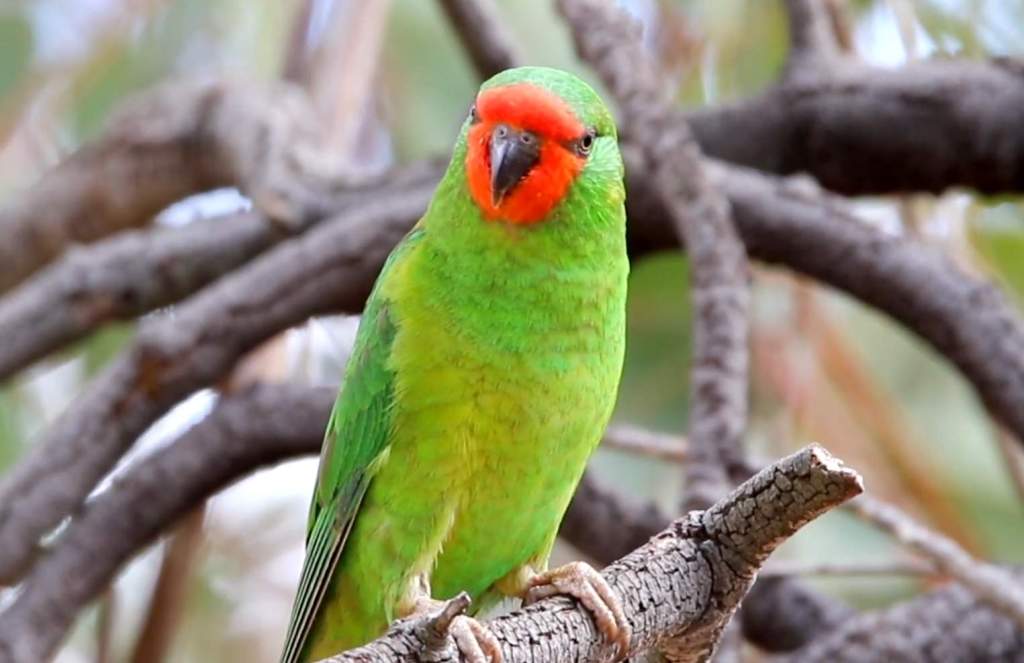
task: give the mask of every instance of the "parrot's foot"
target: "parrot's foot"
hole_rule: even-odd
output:
[[[426,619],[425,625],[429,630],[431,636],[425,639],[429,647],[442,647],[449,636],[453,639],[464,661],[468,663],[502,663],[502,656],[499,642],[490,630],[477,620],[464,614],[470,603],[469,595],[464,592],[447,601],[440,601],[430,598],[422,598],[417,601],[414,616],[420,616]]]
[[[601,574],[588,564],[581,562],[574,562],[536,575],[530,579],[524,599],[524,605],[528,605],[545,598],[558,595],[565,595],[575,598],[591,614],[600,633],[611,642],[617,644],[620,656],[625,656],[628,651],[631,637],[631,630],[618,596]]]

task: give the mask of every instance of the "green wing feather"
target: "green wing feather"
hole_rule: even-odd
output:
[[[380,290],[393,266],[424,231],[414,229],[391,254],[367,302],[347,369],[345,380],[328,424],[320,462],[317,484],[310,511],[305,560],[280,663],[298,663],[348,536],[356,519],[361,502],[377,469],[387,456],[395,375],[387,364],[396,330],[389,308],[390,304]]]

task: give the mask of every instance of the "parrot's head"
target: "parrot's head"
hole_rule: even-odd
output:
[[[521,67],[500,72],[482,85],[463,128],[466,149],[465,170],[469,191],[484,218],[516,224],[534,224],[550,219],[572,192],[586,190],[588,200],[598,196],[602,203],[621,203],[623,198],[622,163],[618,150],[615,125],[610,112],[594,90],[572,74],[554,69],[539,67]]]

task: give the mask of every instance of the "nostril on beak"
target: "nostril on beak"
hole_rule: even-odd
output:
[[[529,172],[539,159],[540,147],[537,137],[528,131],[519,131],[504,125],[499,125],[493,130],[490,142],[491,191],[492,205],[499,206],[506,196]]]

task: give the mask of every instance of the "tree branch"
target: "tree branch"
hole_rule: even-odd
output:
[[[88,502],[56,541],[53,552],[42,558],[25,580],[14,602],[0,616],[0,659],[6,663],[33,663],[50,659],[80,609],[103,591],[120,567],[162,531],[195,509],[209,496],[256,469],[298,455],[318,452],[336,390],[281,386],[255,386],[221,398],[212,413],[174,443],[131,465],[107,490]]]
[[[144,622],[129,661],[133,663],[151,663],[165,661],[181,621],[203,539],[203,530],[205,515],[205,505],[201,505],[186,516],[170,537],[165,547],[158,577],[149,599]]]
[[[602,442],[602,449],[612,449],[677,463],[686,461],[688,442],[684,437],[670,434],[656,432],[628,425],[613,425],[608,428]]]
[[[459,36],[477,72],[482,79],[487,79],[503,70],[517,66],[521,59],[515,45],[498,15],[498,9],[491,0],[440,0],[439,3]]]
[[[626,503],[613,491],[603,486],[590,474],[584,474],[560,526],[559,535],[583,553],[604,566],[636,549],[664,528],[671,519],[651,503],[641,507]]]
[[[935,564],[937,569],[956,579],[976,594],[978,598],[1016,620],[1019,629],[1024,629],[1024,588],[1012,574],[998,567],[974,558],[954,541],[922,526],[895,508],[866,495],[850,504],[849,508],[862,518],[886,530],[902,543]]]
[[[884,610],[870,612],[842,620],[831,632],[814,639],[806,646],[787,655],[769,659],[770,663],[876,663],[880,661],[904,661],[916,663],[947,663],[951,661],[970,661],[974,663],[1019,663],[1024,649],[1024,632],[1016,622],[980,599],[964,586],[954,584]],[[1024,581],[1024,576],[1018,570],[1016,574],[1018,581]]]
[[[706,661],[709,630],[716,631],[734,610],[769,553],[810,520],[863,490],[859,477],[818,447],[812,446],[769,466],[705,512],[692,512],[689,517],[675,522],[645,545],[605,569],[604,575],[623,601],[633,634],[631,656],[672,643],[674,661]],[[502,646],[505,663],[536,661],[547,663],[606,660],[610,653],[596,632],[590,618],[566,598],[545,600],[526,609],[491,620],[488,624]],[[414,660],[423,649],[422,635],[412,622],[398,623],[388,634],[368,645],[328,659],[322,663]],[[450,645],[445,655],[436,657],[438,661],[458,661],[458,653]]]
[[[285,222],[295,220],[292,199],[314,198],[317,193],[307,190],[295,169],[304,168],[301,150],[315,143],[316,125],[303,95],[291,86],[281,85],[270,89],[217,81],[187,81],[163,85],[136,98],[114,117],[102,138],[81,148],[0,211],[0,293],[5,292],[65,251],[72,243],[89,243],[125,229],[144,225],[162,208],[192,193],[225,186],[237,186]]]
[[[1024,440],[1024,381],[1024,325],[1018,312],[997,287],[965,272],[940,251],[910,239],[885,234],[858,220],[843,199],[823,192],[807,180],[789,180],[764,176],[744,169],[714,165],[708,171],[732,202],[737,226],[751,254],[761,260],[782,265],[844,291],[883,312],[919,336],[955,365],[972,384],[990,412],[1013,432],[1018,440]],[[664,245],[672,242],[664,229],[660,233]]]
[[[128,232],[94,245],[72,248],[63,257],[0,300],[0,379],[10,376],[27,365],[87,335],[108,321],[130,319],[176,302],[241,265],[273,245],[322,221],[326,216],[307,214],[303,223],[285,227],[254,211],[205,220],[181,228]],[[332,215],[344,214],[399,195],[408,189],[425,187],[436,183],[440,163],[421,162],[346,189],[333,196]]]
[[[788,19],[790,50],[786,73],[787,77],[801,74],[804,68],[828,68],[839,54],[837,43],[832,28],[827,6],[827,0],[784,0]]]
[[[795,650],[830,633],[837,627],[855,616],[856,612],[846,604],[817,592],[808,590],[805,586],[794,578],[778,577],[760,577],[745,599],[739,615],[744,636],[763,650],[771,652],[786,652]]]
[[[180,305],[172,315],[144,320],[133,343],[49,429],[0,485],[0,577],[10,582],[25,571],[38,539],[80,504],[87,494],[147,427],[181,398],[218,380],[246,352],[268,337],[317,314],[360,308],[387,253],[425,208],[430,192],[428,186],[408,190],[402,195],[358,207],[304,236],[288,241]]]
[[[759,96],[733,104],[692,111],[687,116],[699,143],[707,156],[778,174],[810,173],[828,189],[849,195],[919,192],[940,193],[952,187],[970,187],[987,194],[1024,192],[1024,130],[1014,118],[1024,103],[1024,63],[1003,59],[991,61],[941,60],[913,63],[898,69],[884,69],[848,61],[822,75],[807,75],[783,81]]]
[[[0,660],[15,662],[45,660],[56,648],[82,606],[99,596],[122,565],[165,529],[200,505],[207,497],[255,469],[302,454],[317,453],[336,390],[284,386],[256,385],[221,398],[212,413],[175,442],[131,465],[116,478],[111,488],[89,501],[26,578],[15,601],[0,616]],[[606,533],[592,547],[607,556],[627,554],[633,545],[640,546],[667,521],[651,509],[644,513],[629,509],[584,477],[560,532],[572,539],[573,530]],[[726,536],[718,527],[734,522],[722,508],[704,515],[701,521],[715,541]],[[774,536],[769,530],[750,533],[760,541]],[[796,527],[780,513],[781,528]],[[722,582],[723,591],[735,591],[735,585]]]
[[[939,253],[904,239],[884,236],[853,217],[840,200],[806,184],[772,178],[715,164],[710,171],[731,199],[739,230],[755,257],[788,265],[878,305],[944,352],[948,348],[991,409],[1005,421],[1015,415],[1012,404],[1021,398],[1022,371],[1015,348],[1024,347],[1017,315],[1001,295],[985,283],[964,274]],[[674,232],[659,220],[664,217],[657,197],[631,167],[630,194],[631,244],[634,254],[678,245]],[[354,266],[338,282],[361,281],[368,287],[375,274],[376,267],[367,263]],[[634,532],[634,543],[657,530],[663,521],[648,516],[646,528]],[[980,339],[987,352],[968,353],[973,339]],[[570,510],[565,531],[574,539]],[[966,301],[975,315],[960,316]],[[1010,430],[1022,431],[1020,416]],[[600,543],[599,538],[587,550],[590,555]],[[221,339],[228,345],[236,342],[227,335]],[[352,301],[352,310],[357,310],[362,302]],[[987,293],[982,299],[973,294],[979,291]],[[585,519],[577,530],[587,527]]]
[[[639,39],[639,27],[625,12],[608,3],[591,0],[560,0],[559,8],[572,27],[578,53],[598,71],[620,106],[622,132],[637,144],[645,169],[678,232],[684,239],[689,259],[695,317],[688,462],[684,466],[686,481],[685,508],[699,508],[711,503],[732,481],[746,476],[741,437],[746,429],[748,368],[749,300],[747,255],[732,223],[729,203],[704,175],[700,151],[684,119],[665,99],[659,74]]]

